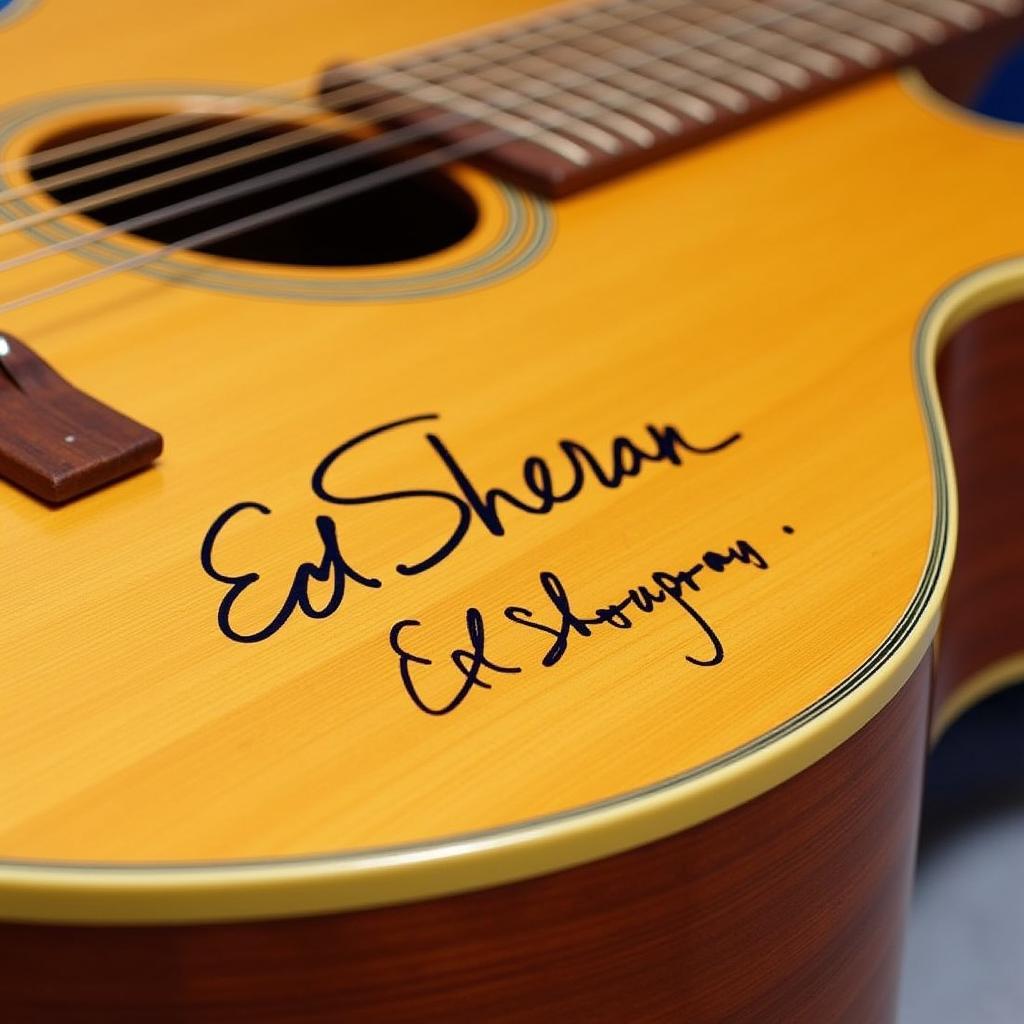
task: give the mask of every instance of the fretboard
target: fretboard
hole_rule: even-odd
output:
[[[416,127],[411,135],[485,164],[494,172],[547,195],[563,196],[900,64],[908,63],[928,51],[1021,16],[1024,0],[605,0],[595,3],[565,5],[369,69],[331,69],[323,83],[325,101],[350,111],[357,106],[379,123]],[[362,87],[358,104],[352,102],[354,76]]]

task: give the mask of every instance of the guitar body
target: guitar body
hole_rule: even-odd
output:
[[[154,467],[58,508],[4,485],[3,713],[0,772],[0,1001],[9,1020],[370,1021],[892,1021],[928,738],[973,700],[1014,679],[1020,663],[1022,430],[1024,239],[1024,136],[957,111],[900,76],[886,76],[564,200],[550,202],[462,164],[440,171],[472,208],[471,228],[439,251],[366,267],[294,266],[187,251],[10,313],[1,324],[84,391],[163,433],[165,452]],[[318,71],[338,55],[365,59],[537,9],[536,2],[301,2],[301,14],[265,0],[229,7],[37,1],[0,22],[3,158],[10,163],[79,125],[187,109]],[[5,300],[157,244],[120,235],[3,274]],[[1,259],[95,229],[85,213],[0,237]],[[19,217],[56,201],[34,195],[18,202]],[[29,180],[15,164],[2,188]]]

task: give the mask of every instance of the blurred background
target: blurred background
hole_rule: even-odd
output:
[[[919,854],[918,874],[906,951],[900,1024],[1019,1024],[1024,1021],[1024,685],[986,700],[949,729],[929,761]],[[1021,45],[1002,61],[970,103],[981,114],[1024,125],[1024,49]]]
[[[916,886],[906,950],[900,1024],[1020,1024],[1024,1019],[1024,686],[1018,685],[978,705],[952,726],[936,748],[929,761]]]

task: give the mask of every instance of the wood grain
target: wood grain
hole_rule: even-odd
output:
[[[57,503],[68,501],[151,465],[163,449],[160,434],[73,387],[19,340],[7,335],[0,337],[4,355],[0,356],[0,475],[46,502]]]
[[[158,468],[55,513],[11,489],[0,493],[6,544],[0,770],[0,919],[0,1011],[19,1021],[607,1020],[814,1024],[888,1024],[892,1020],[931,697],[929,660],[903,685],[938,617],[939,591],[894,654],[885,644],[913,600],[932,549],[933,469],[908,355],[920,313],[937,289],[973,266],[1015,253],[1024,234],[1022,139],[920,105],[892,77],[548,209],[534,207],[539,241],[496,285],[481,288],[463,268],[493,249],[527,204],[470,169],[454,171],[481,208],[478,230],[461,245],[403,268],[302,272],[184,255],[153,276],[116,277],[50,305],[20,310],[9,325],[78,384],[165,430],[169,451]],[[93,893],[115,883],[112,868],[294,858],[301,864],[560,815],[692,772],[702,803],[680,804],[672,836],[556,873],[531,860],[532,879],[438,899],[286,920],[127,927],[11,923],[15,870],[96,861]],[[539,7],[529,2],[423,4],[309,1],[290,19],[270,0],[251,0],[244,17],[192,0],[164,8],[108,0],[84,6],[38,4],[3,29],[14,42],[0,70],[5,96],[26,102],[0,120],[8,158],[85,117],[195,107],[203,78],[252,87],[316,72],[343,41],[357,59]],[[310,493],[311,472],[328,451],[375,425],[436,411],[438,434],[481,486],[521,490],[528,456],[558,457],[567,438],[607,458],[618,438],[671,422],[703,443],[741,432],[727,454],[650,465],[613,488],[594,483],[546,517],[510,513],[503,533],[475,524],[443,571],[406,579],[393,566],[426,553],[451,524],[450,507],[339,509]],[[582,608],[599,608],[664,565],[681,566],[741,537],[763,546],[768,568],[734,567],[701,590],[700,610],[722,635],[724,662],[707,671],[685,660],[706,638],[682,615],[572,642],[571,659],[550,673],[501,610],[536,598],[540,570],[558,570]],[[200,566],[201,541],[216,516],[239,501],[264,503],[216,555],[228,572],[263,574],[238,624],[252,629],[277,610],[301,563],[318,558],[316,516],[337,512],[346,556],[385,583],[347,596],[343,616],[293,620],[267,643],[232,643],[216,625],[223,590]],[[482,610],[493,655],[529,666],[438,723],[406,701],[387,637],[394,622],[416,616],[438,667],[465,638],[466,608]],[[362,458],[336,486],[357,493],[453,485],[421,433]],[[986,438],[999,429],[978,419],[992,368],[954,373],[946,398]],[[63,256],[5,279],[17,294],[82,271],[79,259]],[[769,752],[733,773],[707,765],[758,743]],[[139,79],[190,80],[168,101],[139,94]],[[836,687],[877,656],[887,668],[842,696]],[[42,244],[38,236],[6,235],[0,256]],[[409,280],[404,301],[378,302],[373,289]],[[90,101],[97,65],[117,95]],[[814,721],[773,746],[772,736],[804,714]],[[465,875],[448,864],[448,891],[466,888]],[[295,288],[291,301],[268,301],[270,286]],[[61,231],[85,231],[89,221],[68,216]],[[340,282],[360,301],[331,298]],[[596,858],[597,824],[582,856]],[[834,696],[833,713],[808,714]]]
[[[317,1022],[527,1022],[555,1020],[642,1024],[685,1020],[689,1024],[882,1024],[893,1021],[904,918],[912,876],[929,701],[930,657],[903,690],[868,726],[810,769],[751,803],[676,837],[572,870],[493,890],[382,910],[269,923],[155,928],[0,926],[0,1009],[11,1019],[30,1024],[72,1019],[80,1024],[187,1020],[192,1024],[313,1024]]]
[[[185,255],[148,274],[123,275],[11,315],[9,326],[80,387],[162,429],[168,449],[158,468],[54,513],[11,488],[0,492],[6,542],[0,772],[0,867],[86,863],[129,867],[293,858],[305,864],[548,819],[685,779],[660,835],[737,805],[805,767],[868,720],[909,674],[938,618],[939,593],[927,597],[914,636],[886,647],[915,597],[931,549],[933,469],[908,354],[921,311],[942,284],[1019,248],[1023,140],[923,106],[893,78],[886,77],[557,205],[539,208],[469,168],[453,171],[481,208],[477,230],[457,247],[399,268],[304,271]],[[85,118],[204,106],[202,79],[255,87],[317,71],[342,40],[358,59],[541,6],[524,2],[395,4],[386,20],[368,0],[311,0],[283,25],[278,4],[254,1],[241,24],[194,0],[145,12],[126,0],[101,0],[103,15],[39,3],[3,29],[13,43],[0,75],[11,104],[0,124],[5,157],[14,159]],[[445,565],[410,578],[395,567],[432,552],[453,527],[451,504],[433,500],[339,507],[312,494],[311,473],[329,451],[374,426],[424,414],[476,486],[523,493],[526,460],[542,454],[562,482],[571,474],[560,441],[583,444],[606,466],[619,438],[644,439],[648,425],[675,425],[698,445],[741,434],[723,453],[654,464],[608,488],[591,471],[578,496],[541,516],[502,506],[502,533],[477,518]],[[626,628],[573,637],[562,662],[544,668],[545,637],[507,621],[503,609],[523,605],[550,616],[538,574],[556,571],[580,609],[606,607],[665,567],[682,568],[744,539],[761,548],[769,569],[737,564],[701,585],[699,609],[724,644],[720,666],[693,665],[710,644],[691,617],[654,613]],[[235,643],[217,625],[227,586],[203,570],[199,553],[212,522],[238,502],[256,502],[215,551],[225,573],[261,575],[232,621],[244,632],[272,619],[302,565],[323,555],[316,517],[331,514],[350,563],[383,584],[349,589],[343,609],[326,619],[296,614],[267,642]],[[419,680],[435,701],[452,692],[452,650],[465,644],[467,609],[480,609],[493,658],[522,667],[441,720],[425,717],[406,696],[388,636],[396,621],[420,619],[416,648],[435,663]],[[456,486],[421,428],[390,437],[334,473],[332,487],[354,494]],[[534,218],[535,244],[486,285],[465,268],[499,249],[512,221]],[[4,277],[19,295],[109,258],[107,250],[45,260]],[[182,93],[160,100],[138,82],[181,77]],[[2,255],[39,247],[42,238],[12,233],[0,239]],[[887,666],[841,700],[837,688],[880,659]],[[98,24],[122,24],[134,44],[111,48]],[[757,767],[729,775],[718,762],[738,749]],[[376,288],[408,281],[400,301],[378,302]],[[60,234],[86,231],[87,218],[66,216]],[[103,54],[104,101],[95,98],[97,54]],[[984,195],[964,196],[963,181],[985,180]],[[445,886],[465,885],[463,871],[447,870]],[[958,210],[957,231],[937,231]],[[575,858],[595,855],[589,836]]]
[[[948,595],[936,675],[936,709],[957,699],[958,691],[991,665],[1024,654],[1024,546],[1022,542],[1021,511],[1024,507],[1024,407],[1020,397],[1024,383],[1024,302],[1015,301],[972,318],[949,338],[938,360],[938,377],[961,494],[957,557]]]
[[[705,117],[678,116],[678,109],[664,99],[670,91],[649,73],[646,85],[659,87],[651,98],[671,121],[653,126],[641,116],[636,123],[651,136],[642,144],[625,138],[613,154],[580,138],[569,129],[561,134],[572,141],[583,162],[573,160],[527,136],[489,144],[484,154],[468,157],[492,173],[551,197],[564,197],[743,128],[883,72],[922,61],[942,72],[959,61],[965,40],[973,55],[1024,29],[1024,19],[987,7],[980,7],[969,29],[961,22],[945,21],[940,41],[907,33],[900,51],[876,45],[878,24],[886,15],[875,13],[875,22],[848,20],[844,27],[848,43],[852,39],[871,47],[875,58],[866,62],[832,52],[832,73],[809,73],[802,62],[803,80],[775,80],[776,95],[749,95],[742,109],[704,101]],[[388,124],[436,126],[432,135],[426,127],[423,137],[448,146],[495,138],[495,128],[484,118],[450,125],[454,108],[442,101],[459,99],[458,84],[453,92],[448,82],[459,77],[455,72],[418,76],[416,64],[383,60],[379,66],[352,68],[344,64],[327,69],[319,89],[327,105],[343,110],[382,106],[402,113],[386,114]],[[649,70],[641,55],[651,51],[633,46],[628,15],[626,22],[596,30],[592,38],[567,37],[567,63],[574,55],[585,64],[588,54],[626,47],[625,65],[638,70],[640,82]],[[727,33],[742,42],[765,24],[765,9],[741,7],[731,12]],[[518,35],[544,29],[527,21],[514,24],[507,35],[487,33],[488,45],[509,45],[520,54],[530,47]],[[459,59],[473,53],[473,35],[432,52],[431,59],[443,64],[450,59],[460,69]],[[795,48],[806,42],[807,21],[794,31],[784,18],[771,28]],[[630,118],[641,103],[628,91],[615,93],[620,104],[612,109]],[[441,85],[440,103],[428,105],[416,97],[416,89]],[[395,71],[406,76],[394,89],[377,84],[378,75]],[[688,43],[679,42],[677,67],[687,65]],[[535,83],[557,69],[557,63],[533,73]],[[541,119],[531,122],[538,133],[552,124]],[[705,23],[705,29],[715,26],[713,17]],[[344,101],[354,91],[355,102]]]
[[[913,597],[928,550],[932,517],[931,468],[907,354],[919,313],[942,283],[1018,247],[1024,226],[1018,195],[1024,148],[1017,139],[942,117],[886,77],[556,206],[546,247],[497,286],[455,289],[397,303],[257,299],[265,280],[375,287],[398,271],[247,269],[208,257],[184,257],[167,268],[175,283],[139,274],[115,277],[52,304],[18,310],[7,325],[81,388],[161,429],[168,445],[159,467],[55,514],[9,489],[0,494],[6,540],[4,742],[0,747],[0,856],[118,863],[302,856],[429,840],[564,812],[684,773],[759,738],[816,703],[878,648]],[[124,93],[103,110],[153,109],[154,99],[133,100],[140,79],[216,79],[254,87],[323,67],[326,47],[364,57],[530,9],[527,3],[423,5],[400,0],[385,21],[372,3],[311,0],[282,27],[279,4],[251,3],[241,24],[188,0],[174,14],[103,0],[104,18],[39,3],[3,30],[12,45],[0,77],[10,99],[68,94],[80,105],[39,116],[7,142],[8,157],[85,115],[104,23],[121,24],[135,42],[109,53],[102,77]],[[314,467],[334,446],[376,425],[424,412],[479,486],[521,490],[524,459],[542,453],[565,480],[557,442],[579,440],[606,460],[615,436],[642,437],[646,423],[675,423],[698,443],[745,435],[722,456],[651,467],[616,490],[593,485],[545,518],[510,512],[501,538],[476,521],[454,557],[437,571],[402,578],[393,566],[430,551],[452,527],[451,509],[429,501],[340,509],[317,502],[308,486]],[[678,566],[742,538],[763,546],[769,572],[739,567],[703,589],[701,609],[726,641],[721,671],[689,665],[681,655],[703,653],[701,634],[681,616],[662,616],[576,644],[561,665],[542,671],[543,639],[504,620],[506,605],[542,606],[538,572],[556,570],[584,610],[619,598],[661,566]],[[226,588],[202,572],[199,547],[215,517],[239,501],[258,501],[274,512],[243,517],[217,554],[226,570],[263,574],[238,615],[239,627],[256,628],[278,609],[299,565],[318,556],[315,516],[332,513],[352,564],[384,581],[379,591],[352,589],[341,612],[325,622],[296,616],[267,643],[235,644],[216,627]],[[422,650],[439,668],[423,685],[450,692],[449,652],[464,641],[466,608],[482,610],[493,655],[527,667],[439,722],[428,720],[405,697],[387,632],[400,619],[422,620]],[[420,430],[368,450],[334,485],[367,495],[401,486],[452,487]],[[459,178],[482,207],[478,231],[461,246],[400,269],[404,275],[441,274],[500,239],[510,210],[493,183],[466,169]],[[82,259],[66,254],[5,278],[13,293],[82,272]],[[953,232],[935,231],[970,179],[987,183]],[[5,254],[40,245],[35,237],[0,238]],[[74,584],[53,585],[64,566],[74,566]],[[246,285],[216,286],[228,268]]]

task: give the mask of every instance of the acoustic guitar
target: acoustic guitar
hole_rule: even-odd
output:
[[[892,1021],[927,747],[963,708],[1022,675],[1024,466],[1024,143],[1019,130],[962,111],[975,71],[1021,29],[1021,0],[594,0],[548,8],[535,0],[154,4],[9,0],[0,7],[0,459],[3,556],[0,781],[0,1011],[7,1022],[648,1021],[871,1024]]]

